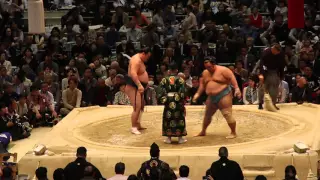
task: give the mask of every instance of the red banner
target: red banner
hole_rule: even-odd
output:
[[[304,28],[304,0],[288,0],[288,27],[289,29],[296,28]]]

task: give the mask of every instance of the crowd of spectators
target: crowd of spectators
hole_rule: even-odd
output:
[[[157,85],[167,73],[169,63],[174,62],[179,66],[179,76],[185,80],[187,90],[186,103],[201,105],[206,99],[205,93],[195,104],[191,100],[199,86],[204,58],[208,56],[214,56],[218,64],[229,67],[234,73],[243,92],[243,99],[234,99],[234,104],[260,104],[257,87],[262,84],[259,74],[259,60],[264,49],[277,43],[282,45],[286,63],[285,72],[279,87],[278,103],[296,102],[300,104],[304,102],[320,103],[320,61],[319,24],[320,26],[319,2],[314,0],[305,0],[305,27],[301,29],[288,29],[287,0],[185,0],[141,1],[129,0],[99,1],[95,0],[77,1],[44,1],[45,10],[59,9],[62,4],[70,5],[75,2],[75,7],[62,16],[60,25],[51,28],[49,33],[41,34],[28,34],[26,31],[28,24],[24,22],[24,11],[28,11],[26,0],[0,0],[0,132],[11,132],[13,141],[30,136],[31,129],[41,126],[52,126],[75,108],[97,105],[102,106],[113,105],[129,105],[130,101],[124,91],[125,83],[124,78],[127,74],[129,58],[140,50],[142,46],[152,47],[152,56],[146,64],[149,77],[149,85],[145,92],[145,104],[150,105],[160,105],[157,95],[160,90]]]

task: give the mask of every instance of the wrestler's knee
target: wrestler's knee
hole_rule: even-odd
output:
[[[232,115],[232,109],[230,108],[225,109],[221,110],[222,115],[223,115],[226,120],[228,124],[232,124],[236,122]]]

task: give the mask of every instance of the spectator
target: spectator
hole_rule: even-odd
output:
[[[164,30],[164,25],[163,14],[163,10],[161,8],[157,8],[155,12],[154,11],[154,15],[152,19],[152,22],[156,24],[158,28],[161,28],[159,29]]]
[[[12,140],[12,135],[8,132],[4,132],[0,134],[0,152],[1,154],[6,153],[8,153],[8,146]],[[10,157],[11,156],[5,156],[4,158],[3,156],[3,161],[7,161]],[[1,177],[1,173],[0,175]]]
[[[45,167],[40,167],[36,170],[35,175],[36,173],[36,178],[39,180],[48,180],[47,175],[47,168]]]
[[[258,175],[255,179],[256,180],[267,180],[267,178],[266,177],[262,175]]]
[[[243,101],[245,105],[255,104],[259,104],[259,100],[258,89],[258,83],[259,81],[257,76],[255,75],[254,75],[250,77],[249,78],[248,86],[243,89]]]
[[[82,23],[80,26],[81,33],[80,36],[81,36],[85,39],[84,40],[85,43],[91,45],[89,44],[95,43],[97,38],[97,34],[95,30],[89,29],[89,27],[88,23]]]
[[[12,167],[4,167],[2,171],[2,174],[1,179],[6,180],[14,180],[13,175],[12,177],[13,172],[11,168]]]
[[[279,86],[279,92],[277,102],[280,103],[286,103],[288,99],[289,91],[289,86],[287,82],[283,80],[281,80]]]
[[[190,5],[188,5],[186,9],[187,16],[185,18],[182,23],[182,27],[185,27],[187,29],[197,29],[197,21],[196,17],[193,12],[193,7]]]
[[[156,31],[156,25],[152,23],[153,24],[151,24],[146,28],[147,32],[142,38],[141,40],[141,44],[144,46],[149,47],[153,47],[155,45],[160,43],[159,37],[155,31]]]
[[[75,68],[70,68],[66,70],[67,77],[63,78],[61,82],[61,88],[62,86],[61,90],[63,91],[68,88],[68,82],[70,78],[70,77],[75,76],[76,76],[77,73]]]
[[[143,163],[137,174],[138,178],[149,179],[155,179],[159,178],[160,175],[159,172],[169,171],[171,176],[171,178],[177,179],[177,178],[172,169],[170,169],[169,165],[159,159],[160,155],[160,150],[158,145],[154,143],[151,145],[150,152],[151,159]]]
[[[17,107],[17,113],[20,117],[27,116],[28,112],[27,99],[28,95],[27,97],[27,94],[20,94],[19,97]]]
[[[20,71],[18,74],[13,77],[13,88],[14,92],[15,92],[19,95],[23,93],[29,94],[30,92],[30,87],[32,83],[31,84],[30,80],[26,80],[26,79],[24,74],[25,73]],[[30,82],[25,82],[28,81]]]
[[[115,84],[115,78],[117,74],[117,71],[114,69],[110,69],[109,72],[109,77],[105,80],[105,84],[109,87],[111,88],[109,89],[113,89],[113,88]]]
[[[53,180],[65,180],[64,174],[64,170],[61,168],[59,168],[55,170],[53,174]]]
[[[121,42],[121,44],[117,45],[116,49],[116,53],[119,55],[121,53],[127,54],[129,55],[133,55],[135,51],[134,45],[132,41],[128,41],[126,36],[124,35],[123,34],[120,38]],[[138,39],[135,40],[140,41],[140,38],[141,38],[141,34],[136,36],[137,35],[135,35],[130,38],[136,39],[134,38],[138,38]],[[136,29],[137,31],[141,31],[142,30]],[[128,32],[127,34],[129,34]],[[140,37],[139,37],[137,36],[140,36]]]
[[[137,176],[135,175],[130,175],[127,180],[139,180]]]
[[[149,25],[150,23],[146,16],[141,13],[141,9],[140,8],[136,8],[132,18],[132,21],[135,21],[137,23],[137,27],[139,28],[144,27]]]
[[[121,84],[119,88],[119,90],[115,95],[113,103],[115,105],[130,105],[130,101],[129,98],[125,92],[125,86],[126,86],[125,84]]]
[[[97,180],[98,180],[101,178],[103,178],[100,172],[95,166],[90,163],[86,161],[87,153],[87,151],[85,147],[80,147],[77,149],[76,158],[77,156],[76,160],[68,164],[64,169],[64,173],[65,179],[70,180],[79,180],[81,179],[89,172],[93,174],[93,178]],[[90,166],[92,167],[92,171],[91,172],[87,169],[85,172],[86,167],[87,167]]]
[[[31,124],[35,126],[35,127],[44,126],[48,126],[57,116],[57,114],[54,108],[54,107],[46,97],[41,94],[40,93],[38,88],[34,86],[31,86],[30,90],[30,94],[28,97],[28,107],[30,116]]]
[[[222,3],[220,3],[218,7],[218,11],[215,15],[216,23],[217,25],[221,25],[226,24],[231,25],[232,21],[232,19],[229,15],[229,12],[226,11],[226,8],[224,4]]]
[[[76,77],[74,76],[72,76],[68,81],[68,83],[69,87],[65,90],[62,93],[63,108],[60,109],[61,116],[62,115],[67,115],[71,110],[75,108],[79,108],[81,103],[82,93],[78,88],[77,90],[78,81]]]
[[[281,14],[279,15],[283,16],[283,20],[286,21],[288,20],[287,15],[288,11],[287,4],[286,6],[285,0],[279,0],[278,3],[278,5],[275,9],[274,14]]]
[[[45,60],[39,64],[38,68],[38,72],[45,71],[48,66],[50,70],[51,68],[53,72],[57,74],[59,73],[59,68],[58,64],[52,61],[52,56],[50,55],[46,55],[45,58]]]
[[[77,33],[73,30],[74,26],[75,25],[71,22],[67,22],[66,28],[62,30],[61,35],[61,39],[65,40],[67,42],[72,42],[76,41],[76,39]]]
[[[126,33],[127,40],[133,42],[139,42],[141,40],[142,36],[142,30],[138,28],[137,29],[137,25],[136,21],[131,20],[128,25],[128,31]]]
[[[164,8],[163,16],[163,20],[165,23],[169,23],[170,25],[175,23],[176,21],[176,16],[174,12],[172,10],[172,6],[173,5],[169,4]]]
[[[303,77],[299,77],[301,78],[297,79],[297,86],[292,89],[292,95],[291,102],[295,102],[299,104],[302,104],[304,102],[311,102],[313,101],[312,96],[313,91],[309,87],[305,78]]]
[[[291,165],[290,165],[286,167],[285,170],[285,179],[283,180],[297,180],[297,173],[295,167]]]
[[[79,54],[88,55],[90,50],[86,44],[84,44],[84,37],[80,35],[79,34],[76,38],[76,45],[73,46],[71,50],[71,53],[73,57],[75,57],[79,55]]]
[[[263,19],[261,14],[260,14],[258,9],[257,7],[253,7],[252,10],[252,14],[249,16],[251,25],[256,28],[261,28],[262,26],[262,19]]]
[[[211,19],[205,21],[205,28],[202,30],[197,33],[199,33],[198,38],[199,42],[205,42],[203,41],[210,43],[216,43],[218,39],[219,33],[220,32],[216,29],[215,22],[214,23]]]
[[[31,49],[32,48],[26,48],[24,52],[21,61],[20,66],[26,75],[28,79],[34,80],[36,76],[37,72],[37,67],[38,65]]]
[[[84,170],[84,177],[80,180],[95,180],[94,175],[93,167],[91,166],[86,166]]]
[[[7,74],[7,71],[5,66],[0,66],[0,90],[4,90],[3,89],[5,85],[5,84],[10,83],[12,83],[12,78],[11,76]]]
[[[248,79],[249,74],[247,70],[243,68],[243,62],[240,60],[239,60],[235,62],[236,69],[235,67],[234,72],[235,73],[241,76],[242,80],[245,81]]]
[[[104,27],[108,27],[111,21],[111,15],[108,13],[106,12],[110,12],[109,9],[106,11],[107,7],[105,5],[101,5],[99,8],[99,10],[96,14],[93,20],[92,25],[103,25]]]
[[[202,80],[201,76],[200,79],[197,77],[193,77],[192,80],[192,87],[193,88],[189,89],[189,99],[192,100],[192,99],[194,95],[197,91],[199,87],[200,83],[201,82],[198,82]],[[195,102],[191,101],[191,106],[192,105],[203,105],[207,98],[207,97],[206,93],[202,93],[202,95],[198,98],[197,102]]]
[[[0,55],[0,66],[4,66],[5,67],[7,71],[7,75],[11,75],[12,73],[12,67],[11,62],[7,60],[8,58],[5,52],[1,52]]]
[[[243,180],[244,178],[240,167],[238,163],[234,161],[228,159],[228,150],[226,147],[222,147],[219,149],[219,153],[220,159],[212,164],[210,170],[210,174],[213,178],[215,180],[224,180],[228,179],[237,180]]]
[[[119,29],[120,29],[120,27],[128,23],[129,22],[129,18],[128,14],[123,11],[123,7],[121,6],[119,6],[115,8],[116,12],[116,13],[113,14],[111,23],[115,23],[116,24],[116,28]]]
[[[0,103],[0,133],[2,133],[7,132],[11,134],[13,142],[14,141],[22,139],[27,138],[30,136],[30,132],[21,124],[17,123],[19,122],[19,120],[17,116],[13,116],[9,114],[8,108],[4,103]],[[10,107],[10,104],[9,105]]]
[[[150,79],[150,74],[149,76],[149,80],[148,85],[149,85],[145,90],[145,104],[148,105],[157,105],[157,94],[155,88],[153,87],[154,83],[153,79]]]
[[[105,36],[105,41],[109,47],[113,48],[116,47],[116,41],[117,43],[120,39],[120,34],[117,30],[116,28],[116,24],[114,23],[110,25],[110,28],[108,28],[106,33]]]
[[[181,165],[183,166],[180,166],[179,171],[180,178],[176,179],[179,180],[191,180],[188,178],[189,174],[189,167],[185,165]]]
[[[107,76],[107,70],[105,66],[103,65],[102,64],[102,57],[100,56],[95,56],[93,59],[94,66],[95,72],[95,76],[98,78],[106,78]]]
[[[96,86],[97,81],[96,78],[93,77],[92,70],[90,68],[86,68],[83,78],[80,80],[79,85],[79,89],[83,92],[82,99],[82,104],[85,106],[90,106],[92,103],[92,99],[94,94],[94,89]]]
[[[116,175],[108,179],[109,180],[127,180],[128,178],[128,176],[124,176],[125,170],[125,164],[121,162],[120,162],[116,164],[115,167],[115,171]]]
[[[99,78],[96,86],[94,92],[94,97],[92,103],[93,105],[97,105],[102,106],[110,105],[111,103],[112,98],[110,97],[111,95],[110,88],[107,86],[106,85],[104,80],[100,78]]]
[[[13,86],[11,83],[8,83],[4,85],[4,92],[1,98],[1,102],[5,103],[5,105],[9,105],[10,104],[12,99],[17,100],[19,96],[15,91],[14,93]]]
[[[104,37],[101,35],[100,34],[97,38],[97,40],[95,44],[96,45],[96,49],[92,52],[95,54],[99,54],[102,55],[103,58],[108,58],[111,54],[111,49],[109,45],[105,43]]]

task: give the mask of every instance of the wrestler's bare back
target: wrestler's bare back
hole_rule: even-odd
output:
[[[213,96],[218,94],[226,88],[230,83],[230,77],[228,77],[229,72],[227,71],[231,71],[227,68],[222,66],[216,65],[214,73],[209,72],[211,71],[205,70],[203,72],[202,79],[206,94],[210,96]]]
[[[131,59],[129,63],[128,71],[128,75],[131,77],[132,70],[132,66],[136,66],[137,68],[137,73],[139,81],[144,83],[148,83],[149,80],[147,70],[146,72],[146,67],[143,61],[140,59],[139,54],[135,54],[137,55],[134,55]]]

